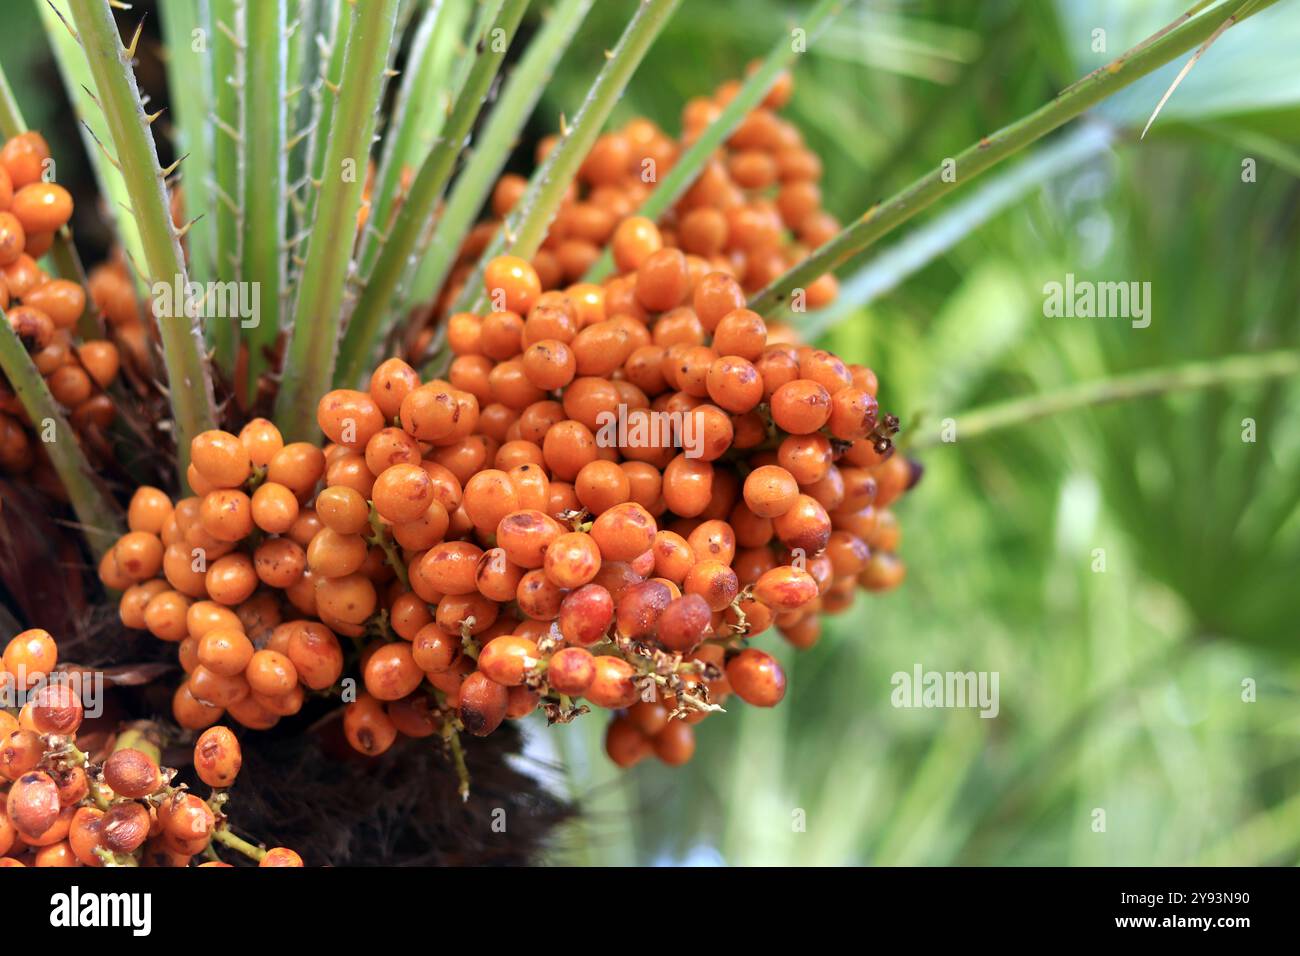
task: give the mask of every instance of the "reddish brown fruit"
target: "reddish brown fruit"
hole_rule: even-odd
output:
[[[582,696],[586,693],[595,679],[596,673],[595,661],[590,652],[580,647],[568,647],[555,652],[549,660],[546,676],[547,681],[551,689],[559,693],[574,696]]]
[[[481,672],[477,671],[465,678],[460,688],[459,713],[466,730],[474,736],[487,736],[497,729],[505,718],[508,702],[508,692],[506,687],[492,680]]]
[[[233,785],[242,765],[242,752],[238,741],[228,727],[211,727],[199,737],[194,748],[194,763],[196,771],[203,782],[214,788],[224,788]]]
[[[726,668],[727,679],[736,694],[751,705],[765,707],[775,706],[785,696],[786,682],[784,673],[778,662],[768,654],[754,648],[746,648],[728,662]]]
[[[10,787],[5,810],[9,819],[20,834],[27,838],[39,838],[54,826],[62,809],[57,785],[48,774],[40,771],[30,771],[18,777]]]
[[[131,747],[114,752],[104,763],[103,774],[106,782],[113,791],[120,796],[136,799],[155,793],[162,785],[162,776],[159,767],[149,756]]]

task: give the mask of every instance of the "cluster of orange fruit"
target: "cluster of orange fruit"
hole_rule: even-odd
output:
[[[784,677],[774,658],[746,642],[772,625],[798,648],[812,645],[820,635],[821,613],[844,610],[858,587],[884,591],[902,581],[898,525],[888,506],[916,481],[913,467],[892,449],[897,420],[878,411],[876,375],[821,350],[770,340],[764,319],[746,307],[743,285],[724,270],[696,274],[683,251],[665,244],[657,225],[634,216],[618,225],[612,241],[619,274],[604,283],[549,291],[529,263],[509,257],[494,259],[485,270],[486,292],[501,308],[484,316],[461,313],[449,317],[448,342],[454,356],[445,380],[421,384],[404,397],[399,416],[408,433],[433,445],[428,456],[468,477],[460,508],[447,519],[451,540],[410,556],[412,589],[437,608],[444,636],[458,616],[472,611],[474,662],[461,658],[465,679],[475,679],[471,724],[489,729],[541,695],[554,717],[575,697],[622,713],[611,723],[606,749],[623,766],[653,752],[668,763],[682,763],[694,750],[691,728],[732,692],[751,705],[771,706],[784,696]],[[441,602],[455,594],[457,613],[443,617]]]
[[[150,351],[153,346],[150,331],[142,315],[142,303],[124,255],[119,252],[109,259],[94,266],[87,276],[87,287],[92,303],[105,321],[108,338],[117,346],[126,365],[136,370],[147,380],[154,375],[154,361]]]
[[[614,237],[619,274],[605,285],[546,291],[530,263],[506,256],[488,263],[484,284],[501,311],[452,316],[447,336],[455,357],[445,378],[425,382],[403,359],[389,358],[374,371],[367,392],[340,388],[321,397],[316,418],[328,444],[285,443],[273,424],[257,418],[236,435],[212,430],[193,439],[189,483],[196,494],[173,505],[162,491],[142,487],[130,503],[129,531],[104,557],[99,573],[106,586],[122,591],[122,622],[176,643],[187,678],[173,698],[179,724],[200,730],[227,714],[249,728],[265,728],[300,710],[308,693],[342,699],[344,732],[357,751],[379,755],[401,735],[421,738],[460,727],[478,736],[542,707],[552,720],[570,720],[586,703],[619,712],[608,733],[609,755],[624,766],[652,752],[673,765],[691,757],[694,725],[731,695],[768,707],[782,699],[786,682],[776,659],[748,642],[772,626],[799,648],[818,640],[821,613],[845,609],[858,586],[881,591],[901,581],[897,524],[887,507],[915,480],[911,466],[891,448],[896,420],[878,411],[875,373],[810,347],[769,342],[764,319],[746,308],[743,286],[722,270],[695,275],[681,250],[665,245],[655,224],[632,217]],[[616,282],[637,303],[641,315],[608,311]],[[349,675],[365,688],[349,696]]]
[[[841,231],[839,221],[822,207],[820,157],[806,145],[799,128],[778,114],[793,94],[792,76],[784,72],[759,106],[750,112],[658,225],[663,246],[681,250],[694,277],[718,270],[733,276],[749,294],[765,286]],[[675,140],[647,118],[638,118],[598,138],[584,161],[532,263],[545,291],[578,284],[609,245],[620,255],[620,225],[634,214],[681,154],[711,125],[740,89],[739,80],[722,84],[713,95],[690,99],[683,110],[681,139]],[[526,178],[510,172],[498,180],[491,199],[492,218],[477,225],[468,236],[436,307],[441,315],[457,300],[481,255],[528,187]],[[836,299],[839,284],[829,272],[808,285],[803,298],[808,310],[820,309]],[[624,307],[634,316],[640,311],[625,282],[606,283],[611,317]],[[555,147],[558,137],[548,136],[537,145],[538,164]],[[427,329],[416,345],[426,347],[433,333]],[[624,240],[634,235],[623,229]]]
[[[0,681],[7,698],[22,699],[17,715],[0,707],[0,867],[127,866],[185,866],[202,855],[202,866],[231,866],[222,861],[216,847],[225,846],[258,861],[260,866],[303,866],[297,853],[281,847],[265,850],[234,835],[223,811],[227,789],[234,783],[243,761],[239,742],[227,727],[210,727],[195,741],[193,759],[198,778],[213,790],[206,802],[183,786],[172,785],[177,772],[159,765],[158,745],[147,734],[121,735],[106,746],[102,761],[78,748],[77,735],[87,716],[81,672],[59,670],[57,645],[50,633],[35,628],[16,635],[4,648]]]
[[[71,413],[72,424],[79,432],[88,426],[106,428],[115,418],[115,407],[105,391],[118,375],[121,357],[114,342],[102,339],[74,341],[75,327],[86,308],[86,292],[76,281],[48,276],[37,263],[52,246],[55,233],[69,221],[73,210],[72,196],[61,186],[44,178],[50,162],[49,148],[41,135],[33,131],[10,138],[0,149],[0,305],[56,401]],[[15,473],[49,468],[41,453],[41,443],[32,439],[29,418],[12,389],[0,378],[0,469]],[[57,480],[41,481],[45,487],[57,486]]]
[[[323,526],[312,509],[305,507],[327,467],[320,448],[306,443],[285,443],[273,423],[255,418],[237,436],[216,430],[203,433],[192,441],[189,482],[196,495],[173,503],[162,490],[143,486],[132,496],[127,515],[129,529],[102,558],[98,574],[106,587],[122,591],[119,608],[122,623],[175,643],[188,677],[173,696],[174,717],[181,726],[195,731],[212,725],[226,713],[244,726],[265,729],[302,708],[304,689],[323,690],[336,682],[343,670],[343,652],[333,630],[319,623],[283,622],[278,591],[305,616],[322,615],[339,632],[345,629],[344,621],[329,614],[331,594],[318,601],[314,585],[319,576],[307,567],[308,549]]]

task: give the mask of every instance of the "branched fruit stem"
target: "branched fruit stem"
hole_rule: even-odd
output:
[[[266,857],[267,851],[263,848],[254,845],[235,835],[232,831],[225,827],[218,827],[213,831],[212,840],[238,852],[259,863]]]
[[[385,554],[387,562],[397,575],[404,588],[409,590],[409,575],[405,564],[372,502],[370,506],[369,523],[373,533],[366,539],[368,543],[381,547]]]
[[[444,716],[441,731],[441,735],[451,754],[456,769],[459,782],[458,791],[463,802],[467,802],[470,795],[471,780],[458,730],[453,719],[449,716]]]

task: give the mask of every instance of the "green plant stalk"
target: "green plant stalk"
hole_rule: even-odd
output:
[[[73,764],[82,768],[86,771],[88,790],[91,797],[99,810],[106,811],[110,808],[110,801],[111,791],[106,793],[106,788],[100,784],[98,772],[92,772],[92,767],[89,755],[77,748],[75,743],[69,742],[67,746],[69,756]],[[111,858],[115,861],[120,858],[121,854],[110,854]]]
[[[186,234],[189,274],[195,281],[206,282],[214,277],[215,227],[210,186],[212,175],[212,87],[207,54],[194,51],[194,31],[208,28],[208,0],[175,0],[160,7],[168,83],[174,116],[178,155],[186,156],[182,179],[186,213],[193,223]]]
[[[6,140],[27,131],[27,126],[2,66],[0,66],[0,133]]]
[[[485,250],[451,311],[480,311],[487,298],[481,287],[486,263],[498,255],[507,254],[530,259],[540,246],[572,180],[645,54],[679,4],[680,0],[643,0],[592,85],[571,126],[561,134],[560,141],[533,175],[524,194],[502,228]],[[442,357],[436,356],[430,367],[438,365]]]
[[[790,300],[794,290],[804,288],[820,276],[847,261],[945,195],[961,187],[986,170],[1073,119],[1108,96],[1147,75],[1205,40],[1230,19],[1240,21],[1274,4],[1278,0],[1231,0],[1137,45],[1107,65],[1071,85],[1039,109],[985,137],[889,198],[871,207],[834,238],[755,295],[748,307],[764,315]]]
[[[72,281],[85,288],[86,278],[79,256],[71,240],[69,231],[65,226],[56,233],[49,255],[56,275],[61,278]],[[28,128],[2,67],[0,67],[0,137],[8,139],[26,132]],[[104,330],[92,302],[87,296],[87,303],[77,324],[77,332],[84,339],[102,339]]]
[[[148,121],[140,104],[140,95],[107,0],[70,0],[70,7],[95,83],[142,242],[145,269],[152,282],[186,284],[186,272],[177,233],[171,221],[164,171],[160,168]],[[185,479],[191,438],[215,424],[212,386],[202,351],[203,339],[198,326],[178,308],[179,315],[157,317],[162,340],[182,489],[186,487]]]
[[[264,848],[256,846],[235,835],[224,823],[213,830],[212,841],[234,850],[255,861],[259,862],[266,857],[267,852]]]
[[[298,16],[290,36],[286,74],[288,87],[286,109],[287,122],[286,195],[288,218],[286,237],[287,299],[292,293],[294,248],[306,223],[303,193],[313,149],[313,122],[319,106],[319,85],[323,69],[320,30],[332,28],[332,21],[323,0],[297,0]]]
[[[69,230],[66,226],[56,233],[48,256],[53,273],[60,278],[73,282],[84,289],[87,285],[86,275]],[[28,127],[10,88],[4,72],[0,67],[0,135],[7,139],[26,131]],[[77,335],[84,341],[102,340],[106,333],[99,311],[88,295],[84,309],[76,324]],[[120,377],[108,386],[109,395],[115,402],[130,401]],[[129,431],[119,416],[112,425],[113,431],[119,436]]]
[[[681,156],[638,209],[636,215],[657,221],[695,181],[708,161],[748,114],[759,105],[785,69],[798,57],[788,31],[774,45],[755,72],[749,76],[719,116]],[[842,11],[849,0],[821,0],[815,8],[799,18],[798,25],[805,31],[806,41],[809,47],[822,32]],[[613,264],[612,252],[607,248],[587,272],[582,281],[598,282],[611,272]]]
[[[298,0],[298,14],[293,34],[290,39],[286,71],[289,96],[289,134],[291,139],[310,125],[312,113],[312,98],[308,91],[318,78],[320,66],[319,49],[316,38],[320,28],[325,6],[317,0]],[[310,136],[304,136],[290,152],[288,159],[288,183],[297,183],[305,171],[307,152],[310,146]]]
[[[980,187],[908,233],[895,244],[876,252],[861,269],[843,281],[834,303],[807,316],[800,327],[801,335],[809,342],[859,314],[861,309],[890,291],[1008,207],[1045,182],[1101,154],[1112,146],[1116,133],[1106,124],[1086,123],[1040,147],[1021,162],[985,180]]]
[[[296,103],[302,103],[295,94],[299,83],[304,77],[305,63],[315,45],[310,41],[314,27],[312,20],[320,6],[312,0],[296,0],[296,15],[289,26],[286,60],[286,81],[291,98]]]
[[[364,374],[388,320],[392,304],[410,259],[418,245],[426,223],[449,180],[464,143],[484,102],[529,0],[503,0],[497,14],[477,40],[473,63],[455,94],[453,110],[437,142],[420,167],[409,194],[393,222],[352,315],[343,340],[342,359],[335,381],[337,385],[351,387]]]
[[[336,4],[329,50],[318,82],[312,93],[315,103],[315,116],[308,142],[307,171],[309,175],[301,201],[300,228],[307,228],[313,222],[319,184],[321,180],[338,97],[337,91],[342,80],[350,32],[353,24],[353,4]]]
[[[562,135],[559,142],[532,177],[524,194],[502,228],[487,247],[452,311],[478,311],[487,300],[481,287],[486,263],[498,255],[507,254],[530,259],[540,246],[572,180],[647,51],[679,4],[680,0],[643,0],[592,85],[571,126]]]
[[[452,91],[462,77],[466,65],[465,24],[469,16],[468,0],[442,0],[444,14],[449,15],[438,34],[438,67],[436,87],[442,91],[446,101],[435,104],[440,111],[435,137],[450,113]],[[426,223],[416,252],[408,266],[399,288],[399,299],[393,308],[399,318],[408,315],[413,305],[426,301],[433,294],[424,292],[433,284],[423,278],[431,269],[426,253],[446,215],[445,206]],[[468,170],[469,165],[485,135],[486,126],[479,133],[475,143],[465,149],[453,187],[457,186]],[[489,124],[502,108],[499,98],[489,117]],[[529,44],[524,56],[532,51],[533,45]],[[452,61],[458,64],[452,76]],[[433,148],[431,140],[425,148]]]
[[[400,552],[394,541],[388,533],[377,511],[372,504],[370,508],[369,523],[371,530],[371,534],[366,536],[366,540],[373,545],[379,546],[384,552],[386,560],[397,576],[403,588],[409,588],[409,574]]]
[[[398,10],[395,29],[396,42],[400,45],[417,8],[423,7],[435,0],[400,0]]]
[[[240,131],[242,124],[242,90],[238,73],[241,14],[238,0],[210,0],[210,51],[213,106],[209,121],[213,127],[211,196],[214,244],[212,266],[214,279],[233,282],[239,278],[239,245],[241,233],[240,178]],[[239,330],[235,323],[228,321],[208,322],[206,336],[217,366],[232,381],[238,356]]]
[[[114,505],[95,483],[93,469],[85,457],[72,429],[4,312],[0,309],[0,366],[40,437],[42,432],[52,424],[54,440],[43,444],[48,456],[66,491],[86,539],[98,560],[123,531],[121,517]]]
[[[87,285],[86,275],[69,230],[66,226],[56,232],[48,257],[53,273],[60,278],[73,282],[84,289]],[[9,85],[4,70],[0,66],[0,135],[7,139],[26,131],[28,127]],[[84,341],[104,339],[105,331],[102,319],[91,298],[87,295],[85,307],[76,324],[77,335]],[[109,385],[108,392],[113,401],[128,400],[125,387],[120,378]],[[113,423],[113,431],[120,435],[127,430],[119,416]]]
[[[287,29],[287,0],[260,0],[246,4],[243,59],[244,113],[240,140],[242,191],[241,281],[251,283],[260,306],[258,325],[242,330],[248,349],[244,397],[250,406],[257,397],[259,378],[269,367],[268,355],[279,333],[282,298],[285,288],[285,248],[287,217],[286,91]],[[237,319],[229,317],[223,320],[233,324]]]
[[[446,111],[448,116],[455,105],[455,92],[464,86],[476,61],[472,48],[477,44],[478,39],[488,34],[490,27],[499,16],[504,0],[474,0],[473,4],[477,9],[466,35],[455,44],[456,59],[453,67],[449,69],[449,82],[446,91],[449,95]],[[466,20],[470,19],[467,11]]]
[[[1055,391],[1001,402],[955,415],[957,443],[1068,411],[1163,394],[1231,385],[1246,385],[1277,378],[1300,377],[1300,350],[1280,350],[1185,363],[1166,368],[1146,370],[1092,382],[1081,383]],[[916,436],[907,447],[916,449],[944,444],[938,430],[912,433]]]
[[[121,174],[103,151],[111,146],[101,107],[97,99],[96,82],[76,37],[72,34],[70,25],[50,2],[38,2],[37,6],[61,76],[80,124],[79,131],[93,171],[106,214],[113,225],[115,233],[127,254],[133,269],[132,278],[138,292],[143,292],[142,278],[136,273],[142,268],[143,248],[137,225],[123,207],[130,208],[130,199]]]
[[[383,243],[382,235],[391,220],[394,203],[400,201],[402,172],[412,167],[432,148],[450,110],[452,91],[445,89],[445,76],[451,65],[449,57],[440,57],[442,33],[452,18],[453,5],[440,0],[430,0],[416,29],[384,141],[382,154],[371,193],[371,209],[359,259],[361,275],[368,274]]]
[[[276,420],[287,441],[303,440],[315,434],[315,406],[333,380],[340,321],[368,156],[393,44],[398,0],[372,0],[349,7],[355,21],[349,29],[342,81],[336,94],[327,88],[322,94],[325,98],[337,97],[328,137],[324,170],[304,262],[297,286],[296,305],[276,407]]]
[[[445,281],[461,245],[474,223],[474,218],[483,206],[556,66],[594,0],[559,0],[546,16],[545,26],[529,44],[527,50],[513,71],[469,159],[458,176],[432,234],[427,255],[419,256],[420,263],[407,302],[423,302],[430,300]]]
[[[457,725],[451,717],[444,717],[441,729],[441,735],[448,749],[458,776],[458,792],[463,802],[468,802],[471,790],[471,779]]]

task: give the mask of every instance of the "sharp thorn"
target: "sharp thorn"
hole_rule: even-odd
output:
[[[311,134],[313,127],[309,126],[297,133],[286,142],[285,150],[287,152],[292,150]]]
[[[190,154],[186,153],[178,158],[170,165],[160,171],[164,178],[171,175]]]
[[[128,60],[134,60],[136,52],[147,14],[142,16],[136,28],[130,44],[124,50]]]
[[[202,219],[204,215],[200,214],[188,222],[178,230],[174,231],[174,234],[178,240],[184,237],[189,232],[193,225]]]
[[[213,114],[210,117],[219,131],[220,131],[236,142],[240,141],[241,137],[240,133],[219,117]]]
[[[124,253],[128,262],[136,276],[138,276],[144,282],[147,278],[146,274],[139,267],[129,250],[124,250]]]
[[[114,168],[121,172],[121,167],[117,160],[110,154],[106,147],[96,135],[93,129],[83,120],[82,124],[90,135],[106,159],[112,164]]]
[[[75,41],[80,45],[81,41],[77,32],[54,4],[51,0],[47,0],[47,4],[66,28]]]

